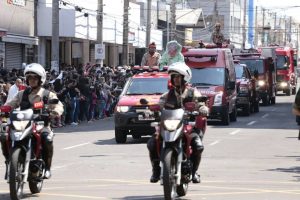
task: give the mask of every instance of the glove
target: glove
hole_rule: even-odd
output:
[[[206,106],[201,106],[199,109],[199,114],[203,116],[208,116],[209,114],[209,108]]]

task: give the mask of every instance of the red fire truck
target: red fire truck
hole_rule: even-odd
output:
[[[276,55],[277,59],[276,64],[276,78],[277,82],[276,89],[278,91],[282,91],[288,96],[289,96],[296,93],[296,82],[295,70],[294,53],[295,53],[293,49],[289,47],[277,47],[275,50]]]

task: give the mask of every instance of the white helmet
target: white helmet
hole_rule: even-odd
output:
[[[43,66],[37,63],[32,63],[28,65],[27,65],[24,71],[25,78],[26,78],[26,74],[30,73],[34,73],[40,76],[41,78],[41,85],[43,85],[45,83],[46,79],[46,74],[45,70]]]
[[[188,83],[191,79],[192,77],[192,73],[190,68],[183,62],[178,62],[171,64],[168,68],[168,72],[171,76],[173,72],[174,73],[177,73],[182,75],[183,77],[184,75],[184,81]]]

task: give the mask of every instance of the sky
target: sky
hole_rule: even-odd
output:
[[[270,12],[276,12],[278,15],[285,16],[283,15],[295,17],[294,18],[300,23],[300,0],[255,0],[255,5],[260,6],[260,5],[265,8],[268,9],[270,9]]]

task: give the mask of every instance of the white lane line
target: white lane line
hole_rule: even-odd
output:
[[[269,114],[266,114],[261,117],[264,118],[265,118],[269,116]]]
[[[228,133],[231,135],[234,135],[241,131],[241,129],[237,129],[239,130],[236,130],[232,132]]]
[[[86,142],[88,143],[84,143],[72,146],[64,148],[63,149],[63,150],[67,150],[78,147],[90,144],[90,142]]]
[[[276,111],[278,109],[276,108],[275,108],[270,111]]]
[[[220,141],[218,140],[209,144],[211,146],[218,144]]]
[[[256,121],[252,121],[247,124],[249,126],[254,124],[255,122],[256,124]]]

